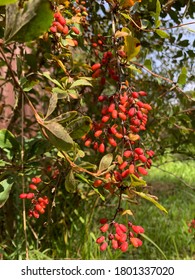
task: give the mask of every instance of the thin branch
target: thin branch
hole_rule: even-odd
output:
[[[184,91],[177,85],[177,83],[170,79],[156,73],[150,70],[146,67],[143,65],[139,63],[134,61],[130,61],[129,63],[134,65],[138,67],[143,69],[149,73],[153,76],[163,80],[171,84],[173,84],[173,88],[172,86],[171,90],[175,89],[179,92],[183,94],[189,99],[192,99],[187,95],[186,95]]]
[[[154,167],[164,172],[169,174],[177,179],[181,182],[186,186],[193,190],[195,190],[195,188],[194,188],[188,184],[180,177],[179,177],[173,173],[169,171],[162,169],[158,166],[156,165],[151,165]]]

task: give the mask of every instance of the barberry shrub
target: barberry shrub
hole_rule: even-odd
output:
[[[162,110],[157,97],[153,98],[152,77],[149,88],[140,70],[148,70],[153,76],[173,84],[177,93],[181,93],[180,85],[187,76],[185,68],[179,77],[177,86],[173,81],[151,71],[151,62],[145,58],[145,47],[151,39],[147,34],[153,33],[154,40],[166,40],[168,33],[160,29],[161,1],[154,1],[155,11],[150,11],[150,5],[140,1],[63,1],[59,4],[44,0],[17,2],[11,5],[4,1],[1,31],[4,35],[0,43],[0,54],[4,68],[2,75],[5,80],[4,84],[14,90],[13,98],[16,102],[12,107],[12,116],[0,132],[0,140],[2,156],[1,164],[2,170],[1,180],[0,207],[8,205],[6,201],[11,198],[12,191],[23,214],[23,228],[27,228],[26,217],[34,225],[38,218],[46,225],[50,226],[60,213],[66,229],[73,220],[71,212],[77,213],[77,206],[82,200],[89,201],[92,196],[97,196],[106,205],[107,199],[114,201],[115,205],[107,218],[100,218],[100,234],[96,240],[101,252],[109,248],[123,252],[130,252],[130,247],[141,247],[146,230],[131,219],[134,214],[124,201],[131,201],[135,203],[142,198],[151,202],[163,212],[168,212],[158,201],[157,197],[149,193],[145,179],[149,172],[154,158],[165,148],[164,136],[166,129],[157,135],[158,127],[169,118],[163,115],[168,106],[166,101]],[[147,21],[143,17],[142,8],[149,12]],[[98,23],[106,21],[103,29]],[[156,20],[150,19],[152,12]],[[2,92],[6,97],[6,88]],[[175,114],[171,122],[174,123]],[[28,243],[26,239],[26,253]],[[99,8],[102,12],[98,13]]]

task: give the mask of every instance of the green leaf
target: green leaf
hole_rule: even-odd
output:
[[[57,148],[57,149],[66,151],[71,150],[74,146],[75,143],[65,128],[60,124],[56,122],[53,122],[49,123],[45,123],[42,127],[44,131],[44,135],[46,135],[51,143]]]
[[[182,67],[182,69],[177,81],[177,83],[181,85],[185,85],[186,84],[187,74],[187,68],[186,67]]]
[[[56,117],[49,121],[47,122],[57,122],[63,124],[70,121],[75,118],[78,113],[77,111],[71,111],[63,113],[62,114]]]
[[[142,192],[132,191],[141,197],[151,202],[158,208],[162,211],[166,213],[166,214],[168,213],[166,209],[160,204],[152,197],[149,195]]]
[[[45,115],[45,119],[46,119],[53,113],[56,108],[58,100],[57,94],[55,93],[53,93],[49,101],[49,105],[46,116]]]
[[[147,185],[145,180],[144,182],[144,180],[139,178],[133,174],[130,174],[130,178],[131,182],[130,188],[131,187],[135,188],[134,187],[142,186],[146,186]]]
[[[125,32],[129,35],[124,37],[124,51],[126,52],[128,61],[137,56],[139,52],[141,47],[140,42],[137,38],[134,37],[132,32],[127,27],[123,27],[121,31],[124,32]]]
[[[63,86],[55,79],[51,78],[50,73],[48,72],[44,72],[42,73],[38,73],[48,79],[59,87],[63,90],[64,90]]]
[[[178,78],[178,79],[177,83],[181,85],[185,85],[186,83],[187,75],[185,74],[180,74]]]
[[[87,116],[83,116],[76,119],[75,119],[68,124],[67,128],[69,132],[72,139],[78,139],[82,137],[83,136],[88,133],[91,127],[91,119]]]
[[[19,144],[13,134],[9,131],[5,129],[1,129],[0,132],[0,148],[3,149],[5,148],[10,149],[15,149],[13,150],[19,149]]]
[[[88,81],[84,79],[80,79],[76,81],[72,83],[73,84],[69,87],[72,88],[79,86],[91,86],[92,88],[92,84]]]
[[[24,3],[24,7],[19,7],[17,3],[6,6],[6,22],[4,38],[6,43],[12,41],[24,42],[28,42],[35,39],[41,35],[48,30],[51,25],[53,18],[53,12],[51,8],[50,4],[48,0],[30,0]]]
[[[158,29],[156,29],[155,32],[162,38],[169,38],[170,36],[168,33],[162,30]]]
[[[7,179],[6,179],[0,182],[0,208],[3,207],[3,206],[6,202],[8,200],[9,196],[13,183],[13,181],[9,178]]]
[[[0,0],[0,6],[2,6],[14,3],[18,0]]]
[[[144,66],[148,68],[150,70],[152,70],[152,61],[150,59],[146,59],[144,62]]]
[[[102,158],[99,165],[98,172],[100,174],[104,171],[108,169],[110,166],[113,160],[113,155],[114,154],[110,153],[108,154],[107,154],[104,156]]]
[[[76,188],[78,184],[78,181],[76,180],[73,172],[72,169],[71,169],[67,175],[65,181],[65,188],[68,192],[73,193],[76,191]]]

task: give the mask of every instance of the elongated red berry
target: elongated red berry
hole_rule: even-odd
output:
[[[101,236],[96,239],[96,243],[99,244],[103,243],[105,240],[105,236]]]
[[[136,154],[140,155],[144,153],[143,149],[141,148],[135,148],[135,150],[134,150]]]
[[[147,175],[148,173],[148,171],[143,167],[139,166],[138,168],[138,172],[143,175]]]
[[[128,248],[128,242],[124,241],[126,242],[124,242],[120,245],[120,249],[122,252],[126,252]]]
[[[132,117],[135,115],[136,111],[137,110],[133,107],[129,109],[128,114],[131,118]]]
[[[19,196],[19,198],[23,199],[27,198],[27,194],[25,193],[21,193]]]
[[[31,183],[37,184],[41,182],[43,180],[39,177],[33,177],[31,181],[33,182]]]
[[[117,248],[118,250],[119,244],[118,246],[118,241],[114,239],[113,238],[111,242],[112,244],[112,248],[116,250]]]
[[[145,231],[143,227],[138,225],[132,225],[132,229],[135,233],[140,234],[140,233],[144,233]]]
[[[111,137],[108,138],[108,142],[109,142],[111,146],[116,147],[117,146],[117,142]]]
[[[109,224],[105,223],[107,224],[104,224],[104,225],[100,227],[101,232],[107,232],[109,228]]]
[[[142,242],[139,238],[133,237],[132,238],[131,236],[130,241],[134,247],[137,247],[142,246]]]
[[[103,251],[105,251],[108,246],[108,244],[109,243],[105,242],[100,246],[100,250]]]
[[[93,64],[91,67],[92,71],[94,71],[95,73],[96,70],[101,68],[101,64],[99,63],[95,63],[97,64]]]
[[[125,233],[126,231],[127,233],[127,227],[123,224],[119,224],[120,229]]]
[[[37,190],[37,186],[33,184],[31,184],[30,183],[29,188],[33,190]]]
[[[72,26],[71,29],[74,33],[78,35],[79,33],[80,35],[80,32],[78,28],[74,26]]]
[[[104,143],[101,143],[99,146],[98,150],[100,153],[104,153],[105,151],[105,147]]]
[[[33,193],[28,193],[26,196],[27,199],[31,199],[34,198],[35,194]]]

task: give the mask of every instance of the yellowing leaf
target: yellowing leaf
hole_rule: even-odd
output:
[[[127,136],[129,136],[129,140],[134,141],[136,141],[140,139],[140,136],[137,134],[131,134],[131,133]]]
[[[123,8],[129,8],[133,6],[136,2],[140,2],[143,0],[121,0],[120,2],[120,6]]]
[[[122,213],[122,215],[127,215],[125,214],[129,215],[133,216],[133,215],[132,211],[128,209],[129,210],[124,210]]]
[[[128,33],[128,35],[124,37],[124,51],[126,52],[127,56],[127,60],[131,60],[132,58],[136,57],[139,52],[141,47],[140,42],[138,39],[134,37],[132,33],[127,27],[123,27],[121,31],[124,32]]]

